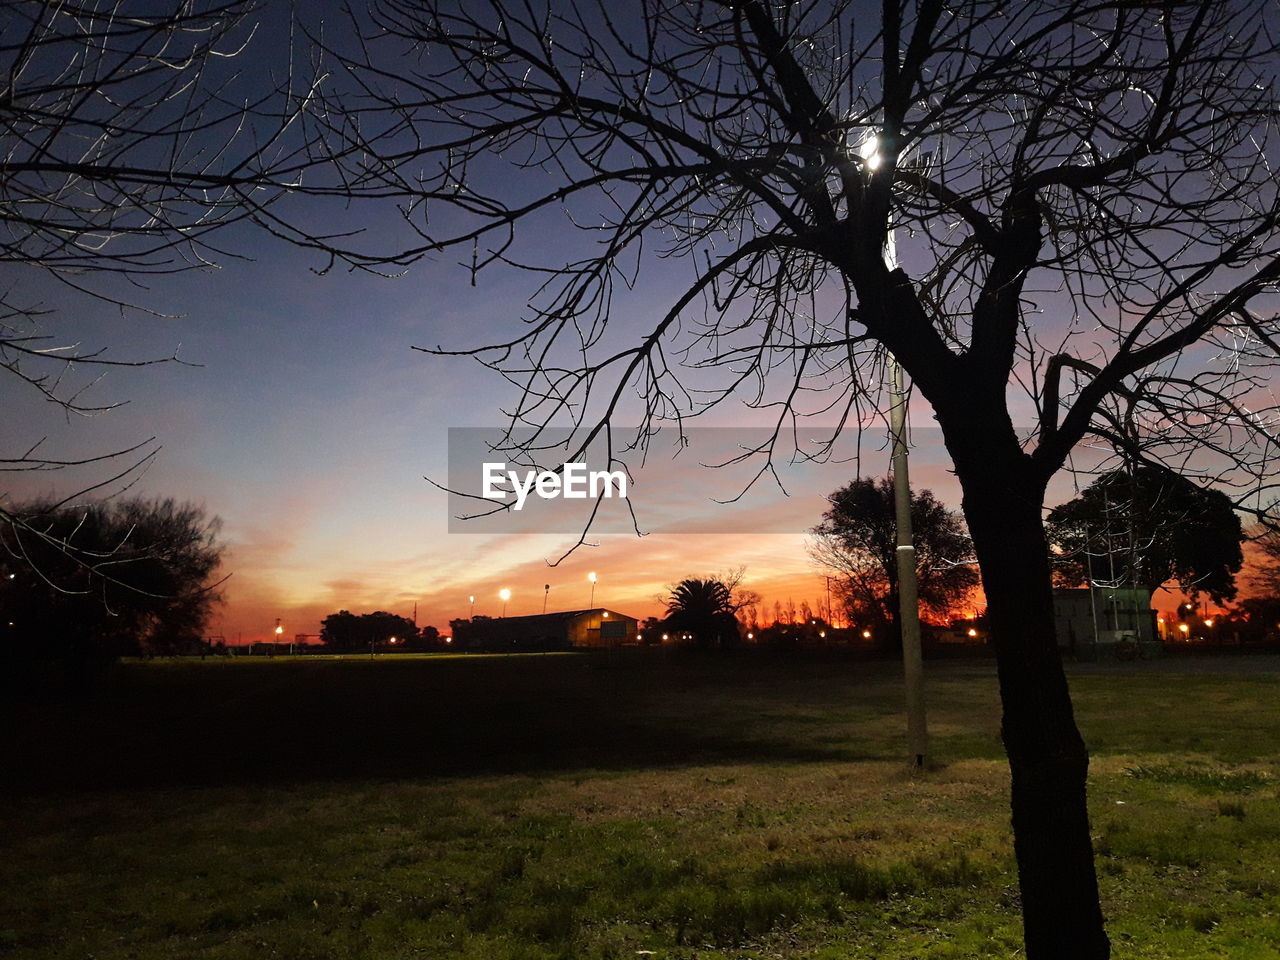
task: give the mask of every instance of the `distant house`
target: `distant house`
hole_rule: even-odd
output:
[[[462,621],[454,623],[454,639],[458,648],[481,651],[549,650],[577,648],[605,647],[637,642],[638,619],[602,608],[526,616]]]
[[[1116,644],[1125,641],[1160,644],[1156,615],[1150,605],[1151,592],[1144,588],[1094,588],[1054,589],[1055,626],[1058,644],[1063,651],[1079,659],[1093,659],[1114,654]]]

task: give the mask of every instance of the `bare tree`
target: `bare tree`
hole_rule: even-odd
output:
[[[654,430],[739,398],[778,428],[755,452],[767,460],[806,414],[844,425],[874,423],[883,404],[883,361],[892,352],[935,413],[963,490],[963,507],[981,569],[998,666],[1027,954],[1031,959],[1108,957],[1085,808],[1088,754],[1076,724],[1055,636],[1043,515],[1046,484],[1086,440],[1246,489],[1264,484],[1276,450],[1273,402],[1260,390],[1276,360],[1280,325],[1263,300],[1278,280],[1274,16],[1243,0],[1061,0],[1012,4],[971,0],[884,0],[876,18],[853,0],[676,2],[374,2],[358,56],[335,54],[352,82],[329,129],[339,150],[364,149],[345,186],[352,195],[399,201],[410,236],[384,250],[348,251],[354,263],[404,262],[452,252],[468,271],[527,269],[537,290],[505,341],[463,350],[519,387],[510,423],[549,434],[566,420],[620,448],[650,441]],[[621,327],[617,309],[644,271],[660,274],[667,299]],[[632,416],[644,426],[626,441],[611,431]],[[548,224],[568,220],[555,244],[546,243]]]
[[[1280,528],[1260,524],[1246,533],[1256,543],[1257,560],[1249,577],[1249,584],[1266,596],[1280,598]]]
[[[144,357],[110,357],[106,347],[82,346],[73,311],[94,300],[127,311],[150,312],[143,293],[150,277],[207,268],[235,253],[215,246],[214,233],[243,220],[272,220],[268,208],[308,165],[310,144],[302,122],[308,88],[295,86],[290,54],[275,48],[275,72],[245,70],[251,45],[263,22],[251,0],[209,0],[159,5],[128,0],[12,0],[0,9],[0,365],[0,375],[18,398],[55,404],[68,416],[94,416],[114,405],[97,403],[89,389],[101,373],[113,368],[179,361],[175,353]],[[60,456],[41,438],[29,438],[21,449],[0,450],[0,472],[48,471],[99,463],[103,469],[95,489],[126,481],[156,453],[154,439],[86,458]],[[47,525],[29,521],[0,489],[0,521],[39,539]]]

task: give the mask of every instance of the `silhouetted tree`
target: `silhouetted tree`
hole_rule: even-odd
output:
[[[901,643],[898,631],[897,547],[893,479],[888,477],[880,479],[858,478],[831,494],[821,523],[811,530],[810,555],[835,577],[848,612],[860,611],[859,623],[870,623],[876,636]],[[960,516],[947,509],[928,489],[911,493],[911,518],[917,562],[918,596],[923,613],[936,620],[946,620],[952,608],[980,582],[976,569],[969,561],[972,549]]]
[[[25,504],[19,508],[26,520],[22,525],[0,525],[0,623],[6,668],[17,674],[38,664],[58,664],[76,682],[90,680],[98,668],[125,653],[175,653],[197,649],[214,605],[221,599],[215,577],[223,549],[217,540],[219,520],[207,517],[202,507],[166,500],[133,500],[85,505]]]
[[[345,609],[328,616],[322,620],[320,638],[322,643],[331,651],[343,653],[366,653],[372,650],[385,650],[410,649],[417,645],[420,632],[410,619],[383,611],[378,611],[357,615]]]
[[[334,51],[356,95],[333,94],[335,149],[361,148],[347,192],[399,205],[409,235],[362,253],[368,263],[459,256],[469,273],[526,269],[540,286],[507,336],[465,351],[522,388],[511,405],[508,460],[547,449],[565,419],[580,427],[578,451],[604,442],[615,459],[651,449],[657,429],[738,398],[776,418],[776,435],[743,453],[772,457],[810,411],[834,423],[863,423],[884,409],[884,354],[891,352],[935,415],[963,492],[963,507],[985,588],[1003,706],[1002,733],[1011,769],[1011,808],[1028,960],[1108,957],[1085,804],[1088,754],[1076,725],[1055,635],[1048,548],[1042,522],[1046,486],[1084,440],[1176,466],[1200,453],[1204,469],[1245,485],[1265,481],[1275,461],[1274,398],[1264,390],[1280,345],[1280,322],[1264,298],[1280,281],[1280,201],[1273,172],[1277,120],[1275,24],[1244,0],[1168,2],[885,0],[874,14],[854,0],[725,0],[721,3],[385,0],[360,7],[362,43],[350,57]],[[548,244],[545,224],[561,214],[580,232]],[[613,424],[640,411],[640,430],[622,437]],[[626,309],[621,300],[639,286],[644,309]],[[636,284],[636,272],[653,268],[656,282]]]
[[[443,649],[445,645],[441,639],[439,630],[430,624],[418,628],[416,636],[410,635],[406,637],[405,649],[409,651],[434,651]]]
[[[1056,548],[1055,571],[1061,582],[1072,587],[1085,584],[1091,580],[1117,586],[1137,584],[1153,592],[1170,580],[1193,599],[1202,592],[1220,605],[1236,596],[1235,575],[1242,567],[1244,531],[1231,499],[1219,490],[1201,487],[1158,465],[1140,464],[1131,469],[1108,472],[1089,485],[1078,498],[1052,509],[1046,523],[1049,543]]]
[[[733,646],[737,641],[738,627],[730,587],[717,579],[686,578],[673,586],[667,602],[666,628],[670,631],[690,634],[697,645],[704,648]]]

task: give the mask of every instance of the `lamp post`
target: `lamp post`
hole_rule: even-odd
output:
[[[469,619],[474,619],[474,608],[475,598],[474,594],[469,596],[470,608]]]
[[[896,555],[899,590],[899,622],[902,640],[909,749],[912,768],[923,768],[927,750],[927,728],[925,711],[915,552],[910,510],[911,505],[906,432],[907,399],[904,374],[900,364],[891,353],[889,357],[891,387],[890,427],[892,438],[892,467],[894,476],[895,516],[897,534]],[[864,142],[861,154],[868,170],[873,171],[879,166],[878,137],[872,136]],[[898,268],[894,228],[886,230],[885,263],[890,273]]]
[[[549,596],[550,584],[544,584],[544,603],[542,612],[545,616]]]
[[[499,591],[499,595],[503,603],[502,617],[505,618],[507,603],[511,596],[511,592],[509,588],[504,588]]]
[[[594,609],[594,595],[595,585],[597,581],[597,574],[593,571],[588,573],[588,579],[591,584],[591,597],[589,607],[589,609]]]

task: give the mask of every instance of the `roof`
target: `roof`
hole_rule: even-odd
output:
[[[556,623],[574,619],[587,615],[604,614],[622,619],[639,621],[638,619],[606,608],[590,608],[586,609],[551,612],[543,614],[508,617],[489,618],[471,621],[476,625],[502,623],[512,625],[534,626],[540,623]]]

